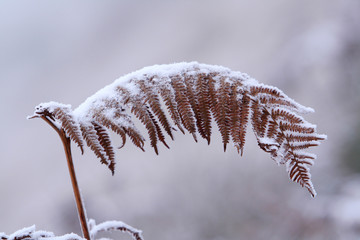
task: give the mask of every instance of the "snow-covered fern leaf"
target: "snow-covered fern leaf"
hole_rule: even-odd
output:
[[[82,149],[84,141],[102,162],[114,172],[115,156],[107,130],[111,130],[120,136],[124,145],[128,136],[137,147],[143,150],[144,138],[137,129],[132,120],[134,116],[144,125],[148,133],[151,147],[158,153],[158,142],[168,147],[165,135],[173,139],[173,131],[178,128],[182,133],[189,132],[197,142],[197,134],[210,143],[212,131],[212,119],[216,123],[222,138],[224,152],[231,141],[239,152],[243,153],[247,126],[250,121],[260,148],[269,153],[277,163],[286,165],[290,179],[307,188],[314,197],[316,193],[312,184],[308,166],[312,165],[315,155],[306,152],[307,148],[319,145],[319,140],[323,140],[327,137],[316,133],[316,126],[307,122],[300,114],[314,112],[311,108],[304,107],[287,96],[278,88],[261,84],[247,75],[218,66],[213,66],[192,62],[148,67],[121,77],[89,98],[72,112],[70,106],[52,102],[40,104],[36,109],[35,116],[42,116],[57,123],[76,144]]]
[[[9,235],[8,235],[0,231],[0,239],[3,240],[86,240],[86,238],[81,237],[78,235],[73,233],[60,236],[55,236],[54,233],[46,231],[36,230],[36,226],[34,224],[33,226],[24,228],[17,231]],[[102,232],[109,232],[118,231],[122,232],[127,233],[135,240],[144,240],[142,235],[142,231],[135,228],[123,222],[119,221],[108,221],[98,224],[97,225],[94,219],[90,219],[88,225],[89,225],[91,238],[92,240],[101,239],[105,238],[96,238],[97,235]],[[110,238],[106,238],[110,240]]]
[[[57,122],[60,126],[58,127],[65,131],[69,138],[75,142],[81,150],[82,154],[83,152],[83,138],[82,138],[79,124],[74,117],[71,109],[71,105],[67,105],[59,103],[53,102],[49,102],[44,109],[41,105],[36,107],[36,111],[41,111],[43,116],[44,116],[52,120]]]
[[[142,235],[142,231],[135,228],[126,224],[126,223],[119,221],[107,221],[96,225],[96,224],[95,220],[91,219],[90,218],[89,223],[91,239],[95,239],[95,236],[99,233],[103,232],[107,232],[118,231],[127,233],[135,240],[144,240],[144,239]]]
[[[6,235],[5,233],[0,233],[0,239],[5,240],[85,240],[85,239],[73,233],[64,235],[62,236],[55,236],[54,233],[46,231],[37,231],[35,225],[32,225],[34,226],[24,228],[17,231],[10,235]]]

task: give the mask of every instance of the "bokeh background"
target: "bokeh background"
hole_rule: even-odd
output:
[[[213,240],[256,239],[360,239],[360,0],[317,0],[293,1],[283,0],[265,1],[255,0],[195,1],[181,0],[163,1],[129,0],[111,1],[0,1],[0,115],[1,136],[0,145],[0,232],[11,233],[24,227],[36,224],[37,228],[54,232],[57,236],[72,232],[81,234],[61,142],[55,132],[42,120],[26,120],[38,103],[52,100],[77,106],[89,96],[122,75],[150,65],[194,60],[202,63],[222,65],[246,73],[266,84],[277,86],[301,104],[315,108],[317,112],[304,117],[318,125],[318,132],[327,134],[329,139],[312,151],[319,156],[312,168],[313,181],[319,195],[313,200],[306,190],[290,181],[283,166],[278,166],[258,147],[250,131],[242,158],[231,148],[224,154],[219,136],[215,135],[209,147],[203,140],[196,144],[191,136],[178,133],[174,142],[170,142],[170,150],[160,147],[160,155],[156,156],[148,144],[144,153],[129,144],[117,152],[117,169],[114,177],[87,148],[83,156],[74,145],[73,152],[79,181],[89,217],[101,222],[107,220],[121,220],[142,230],[145,239]],[[121,239],[131,239],[126,235],[117,235]]]

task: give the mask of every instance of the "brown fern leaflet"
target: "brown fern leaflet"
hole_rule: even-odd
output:
[[[99,91],[72,112],[70,106],[53,102],[40,104],[36,107],[35,116],[44,116],[50,120],[57,123],[66,133],[82,150],[84,140],[103,164],[106,164],[113,173],[115,164],[115,156],[107,129],[111,130],[120,136],[124,145],[128,136],[137,147],[143,150],[145,140],[133,123],[132,116],[137,117],[147,130],[151,145],[158,154],[158,143],[162,142],[167,148],[166,135],[173,139],[173,131],[178,128],[182,133],[189,132],[197,142],[197,133],[210,144],[212,130],[212,119],[216,123],[222,138],[224,152],[231,141],[239,152],[243,153],[247,126],[250,121],[259,146],[273,158],[278,164],[285,164],[289,175],[290,179],[308,189],[312,196],[316,195],[311,179],[309,168],[316,156],[304,151],[311,147],[319,145],[319,141],[323,140],[327,137],[316,133],[316,126],[307,122],[300,114],[314,112],[311,108],[304,107],[287,96],[279,89],[259,83],[245,74],[235,72],[223,67],[201,64],[193,62],[148,67],[124,76]]]

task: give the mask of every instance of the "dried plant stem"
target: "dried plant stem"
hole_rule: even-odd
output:
[[[46,117],[45,116],[41,116],[41,118],[47,122],[58,134],[63,144],[64,149],[67,161],[69,172],[72,184],[74,194],[76,202],[79,218],[82,229],[83,237],[87,239],[87,240],[91,240],[90,237],[87,221],[86,214],[79,188],[75,172],[71,151],[71,141],[69,137],[67,137],[63,129],[59,129],[53,122]]]

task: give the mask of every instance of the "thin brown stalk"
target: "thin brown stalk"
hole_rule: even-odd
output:
[[[47,122],[58,134],[63,144],[64,149],[67,161],[70,177],[76,202],[79,218],[80,223],[82,228],[83,237],[87,239],[87,240],[91,240],[90,237],[87,221],[86,214],[79,188],[75,172],[71,151],[71,140],[70,138],[66,136],[66,134],[63,129],[59,129],[54,123],[45,116],[41,116],[41,118]]]

